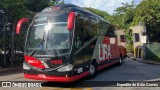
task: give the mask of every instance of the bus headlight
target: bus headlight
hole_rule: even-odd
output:
[[[60,72],[71,71],[73,69],[73,65],[71,64],[69,64],[65,66],[58,69],[57,71]]]
[[[30,67],[25,64],[24,62],[23,65],[23,69],[28,70],[30,70]]]

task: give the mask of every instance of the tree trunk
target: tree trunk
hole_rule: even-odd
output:
[[[11,41],[12,39],[11,50],[11,55],[10,59],[11,63],[11,66],[14,67],[14,60],[15,62],[14,58],[15,60],[14,53],[14,41],[15,35],[14,37],[15,31],[15,27],[16,23],[15,25],[15,19],[13,19],[13,23],[12,36]]]
[[[4,41],[4,50],[3,63],[5,68],[7,66],[6,55],[6,31],[5,33],[6,29],[5,31],[6,27],[5,29],[4,25],[3,23],[3,29]]]

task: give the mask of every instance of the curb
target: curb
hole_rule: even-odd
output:
[[[154,65],[160,65],[160,62],[158,62],[150,60],[139,60],[135,58],[130,58],[133,60],[144,63]]]

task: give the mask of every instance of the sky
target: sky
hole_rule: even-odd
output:
[[[131,4],[133,0],[64,0],[65,3],[69,3],[77,5],[81,7],[90,7],[105,11],[106,11],[110,14],[113,14],[115,9],[123,5],[120,3],[127,3]],[[135,4],[139,4],[141,1],[142,0],[134,0]]]

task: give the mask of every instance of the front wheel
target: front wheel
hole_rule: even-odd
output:
[[[96,63],[92,62],[89,68],[89,74],[90,72],[89,78],[91,79],[95,77],[97,72],[97,67]]]

